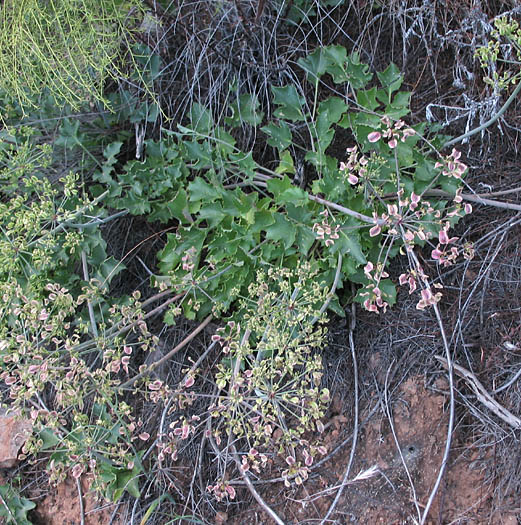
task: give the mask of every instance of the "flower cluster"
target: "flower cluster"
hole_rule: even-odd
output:
[[[190,274],[195,267],[195,262],[197,251],[195,247],[192,247],[186,251],[182,257],[181,262],[182,260],[182,269]]]
[[[333,226],[329,223],[328,219],[329,213],[327,209],[325,209],[319,214],[323,216],[323,219],[321,223],[314,223],[312,230],[317,234],[317,239],[325,241],[325,246],[331,246],[339,237],[338,233],[340,229],[340,225]]]
[[[241,469],[258,473],[268,465],[270,453],[286,458],[301,453],[304,460],[298,466],[290,465],[284,475],[288,481],[294,479],[299,483],[307,478],[307,472],[317,452],[325,453],[325,448],[302,439],[305,433],[323,429],[321,419],[330,400],[329,390],[321,388],[322,362],[319,354],[312,351],[324,344],[324,330],[310,321],[316,318],[323,320],[320,311],[326,292],[317,281],[316,274],[307,262],[292,270],[277,267],[258,274],[256,282],[249,287],[249,300],[244,301],[241,313],[241,324],[231,321],[211,338],[220,344],[227,357],[226,361],[219,364],[215,380],[221,394],[209,408],[212,428],[207,429],[207,437],[220,446],[226,436],[232,436],[234,442],[247,444],[247,451],[241,454]],[[218,497],[225,497],[226,490],[217,483],[211,490]],[[239,359],[241,367],[233,366]]]
[[[410,285],[409,286],[409,294],[412,294],[417,288],[417,272],[414,270],[410,270],[410,271],[403,273],[399,276],[399,283],[402,287],[406,284]]]
[[[424,288],[421,292],[421,298],[416,306],[417,309],[422,310],[439,302],[442,296],[441,292],[432,293],[431,288]],[[439,284],[435,287],[442,287]]]
[[[440,168],[442,170],[442,174],[448,177],[452,177],[460,180],[467,169],[467,166],[459,160],[461,156],[461,152],[457,151],[456,149],[452,149],[451,154],[445,157],[442,157],[442,161],[437,161],[434,168]]]
[[[382,116],[381,121],[386,129],[382,132],[378,131],[370,132],[367,138],[370,143],[376,143],[383,137],[386,141],[388,146],[392,149],[396,148],[398,144],[398,141],[404,142],[407,138],[416,134],[416,132],[413,128],[407,127],[403,121],[399,120],[393,123],[388,116]]]
[[[346,162],[340,162],[340,171],[346,175],[348,181],[351,185],[355,185],[359,182],[359,178],[364,178],[368,172],[368,165],[369,161],[368,158],[363,155],[359,156],[357,145],[346,149],[349,154],[349,157]]]
[[[380,183],[379,176],[381,169],[386,163],[384,159],[377,153],[373,151],[367,156],[360,152],[358,146],[357,145],[345,149],[349,155],[346,162],[340,162],[339,169],[344,179],[352,186],[356,186],[358,192],[364,191],[366,197],[371,199],[374,192],[380,193]],[[368,187],[371,187],[371,194],[367,193]]]
[[[158,459],[160,466],[169,456],[172,461],[176,461],[178,458],[178,443],[189,438],[190,434],[195,433],[195,425],[200,421],[200,417],[194,414],[189,420],[184,417],[173,421],[169,426],[170,431],[159,435],[156,445],[158,454]]]
[[[421,267],[419,267],[418,271],[414,270],[404,273],[399,276],[399,282],[402,286],[407,284],[409,287],[409,294],[412,294],[417,288],[417,283],[421,282],[423,283],[421,293],[421,297],[416,306],[417,309],[422,310],[439,302],[442,296],[442,292],[435,292],[434,294],[428,283],[428,278]],[[443,285],[436,283],[432,286],[437,289],[441,289]]]
[[[290,487],[292,481],[297,485],[301,485],[308,477],[310,469],[317,454],[324,456],[327,454],[327,449],[324,445],[318,446],[312,446],[305,440],[301,440],[300,443],[302,447],[302,457],[303,461],[297,461],[295,454],[288,455],[285,460],[289,468],[284,470],[281,475],[284,480],[285,487]]]
[[[304,465],[300,461],[296,461],[293,456],[289,456],[286,458],[286,462],[290,468],[284,470],[281,475],[284,480],[284,484],[287,488],[291,486],[290,479],[293,480],[296,485],[302,485],[303,482],[308,479],[309,473],[309,467]]]
[[[450,227],[450,225],[447,221],[439,233],[439,242],[431,254],[432,258],[444,266],[449,266],[455,261],[459,254],[459,249],[455,246],[449,247],[449,245],[455,243],[458,239],[458,237],[449,237],[448,231]]]
[[[226,481],[222,479],[216,482],[215,485],[208,485],[207,490],[211,493],[213,493],[217,500],[220,501],[225,498],[234,500],[236,496],[236,492],[233,486]]]
[[[379,313],[380,309],[385,313],[389,305],[383,298],[383,294],[380,285],[381,280],[387,278],[389,274],[384,270],[384,266],[381,262],[375,266],[372,262],[368,262],[364,268],[364,274],[370,282],[369,284],[365,286],[364,291],[359,293],[359,297],[366,297],[363,303],[365,309],[372,312]]]
[[[268,461],[267,456],[258,452],[255,448],[251,448],[248,453],[242,456],[241,467],[241,471],[245,472],[251,469],[258,473],[261,471],[261,467],[265,468]]]

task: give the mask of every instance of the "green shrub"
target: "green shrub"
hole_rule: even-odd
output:
[[[48,88],[59,104],[66,102],[75,110],[89,101],[106,101],[103,84],[110,78],[117,78],[123,68],[122,59],[128,34],[136,25],[140,12],[138,7],[141,3],[134,0],[67,0],[49,1],[31,0],[22,2],[15,0],[5,0],[0,6],[0,88],[12,93],[24,105],[34,105],[33,95],[41,93],[43,88]]]

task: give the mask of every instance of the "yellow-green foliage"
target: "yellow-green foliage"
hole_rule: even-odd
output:
[[[103,94],[103,84],[105,80],[119,76],[120,72],[118,63],[125,49],[125,42],[130,30],[136,27],[137,18],[140,14],[136,0],[4,0],[0,6],[0,87],[15,96],[23,106],[34,105],[33,96],[39,94],[46,87],[59,103],[69,103],[75,110],[89,100],[105,101]]]

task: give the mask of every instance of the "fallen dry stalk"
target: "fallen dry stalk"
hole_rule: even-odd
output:
[[[478,400],[505,422],[517,429],[521,428],[521,419],[513,414],[493,399],[473,373],[457,364],[453,364],[454,371],[461,377],[464,379],[474,392]],[[447,368],[447,360],[439,355],[434,357],[443,364],[443,366]]]
[[[272,508],[267,505],[255,488],[251,480],[245,471],[241,467],[241,463],[236,449],[234,444],[231,444],[230,448],[232,456],[237,466],[238,470],[246,485],[248,489],[252,495],[266,513],[279,525],[285,525],[283,520],[278,516]]]
[[[151,373],[155,369],[168,360],[191,341],[206,327],[213,317],[213,315],[209,315],[205,320],[182,341],[160,359],[151,364],[147,369],[139,373],[135,376],[119,386],[119,390],[132,386],[134,382],[142,377]]]

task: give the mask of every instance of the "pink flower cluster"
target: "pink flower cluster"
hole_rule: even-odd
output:
[[[187,439],[190,433],[194,431],[194,427],[184,417],[183,419],[172,422],[169,426],[170,429],[173,429],[173,434],[183,440]],[[199,416],[194,415],[192,418],[192,422],[200,420]]]
[[[407,223],[418,222],[427,214],[432,214],[437,218],[441,218],[441,212],[434,209],[428,200],[423,200],[421,196],[412,192],[409,197],[403,197],[404,191],[403,188],[397,192],[398,204],[387,204],[387,213],[378,214],[373,211],[373,220],[375,224],[369,231],[370,236],[375,236],[381,233],[383,227],[387,227],[390,234],[397,236],[402,235],[401,225],[405,228],[403,239],[406,245],[409,246],[413,244],[416,237],[423,242],[430,237],[430,233],[425,231],[422,226],[411,228],[407,228]]]
[[[349,153],[349,157],[346,162],[340,162],[340,171],[347,175],[347,180],[351,185],[355,185],[359,182],[359,178],[364,178],[368,172],[368,167],[369,160],[364,156],[359,157],[358,148],[356,145],[345,150]]]
[[[442,296],[441,292],[433,293],[430,288],[424,288],[421,292],[421,300],[417,303],[416,308],[422,310],[439,302]]]
[[[372,262],[368,262],[364,268],[364,273],[370,282],[365,288],[365,291],[359,294],[362,297],[367,297],[363,304],[364,308],[368,311],[379,313],[381,308],[385,314],[388,304],[383,298],[381,290],[379,286],[381,279],[384,279],[388,277],[388,273],[384,269],[383,264],[379,263],[375,267]]]
[[[282,472],[282,478],[284,479],[284,483],[286,487],[291,487],[290,478],[294,481],[296,485],[302,485],[303,482],[308,479],[309,473],[309,467],[304,465],[299,461],[297,462],[293,456],[289,456],[285,458],[288,465],[290,467]]]
[[[158,456],[158,460],[161,464],[169,455],[172,461],[176,461],[178,456],[178,449],[177,444],[179,440],[187,440],[190,434],[195,432],[194,424],[200,421],[200,416],[193,415],[189,422],[185,417],[174,421],[168,426],[171,430],[166,434],[160,434],[157,442]]]
[[[182,258],[182,269],[188,272],[190,272],[194,269],[195,265],[196,248],[195,247],[191,247],[190,249],[186,251]]]
[[[300,440],[299,444],[303,446],[302,452],[303,462],[297,461],[294,455],[288,455],[285,460],[289,467],[281,473],[286,487],[290,487],[290,480],[294,481],[296,485],[300,485],[308,478],[309,470],[314,461],[314,457],[318,454],[325,456],[327,453],[327,448],[322,445],[318,446],[312,445],[306,440]]]
[[[393,124],[390,118],[384,115],[381,120],[386,129],[382,132],[376,131],[369,133],[367,138],[369,142],[374,143],[378,142],[382,137],[386,139],[388,146],[392,149],[396,148],[399,140],[404,143],[407,138],[416,134],[415,130],[409,127],[405,127],[405,123],[400,119]]]
[[[462,189],[460,187],[456,192],[453,202],[457,204],[461,204],[463,201],[462,193]],[[465,213],[468,214],[472,213],[472,207],[470,203],[466,202],[465,204],[464,202],[463,208]],[[457,213],[453,213],[455,214],[459,214],[459,210],[458,208]]]
[[[235,321],[228,321],[226,327],[221,327],[217,328],[216,332],[211,338],[212,342],[218,342],[222,349],[225,354],[229,353],[230,349],[230,342],[235,338],[239,337],[241,332],[240,324],[236,324]]]
[[[411,294],[415,291],[417,287],[416,280],[417,275],[415,271],[414,270],[410,270],[409,272],[404,273],[399,276],[399,283],[402,287],[406,284],[410,285],[409,286],[409,294]]]
[[[449,237],[448,231],[450,226],[449,222],[446,222],[440,231],[438,239],[439,241],[435,249],[431,253],[432,258],[444,266],[448,266],[454,263],[460,253],[460,249],[455,246],[449,246],[457,241],[459,237]],[[471,260],[474,255],[474,250],[471,243],[465,243],[463,250],[463,257],[467,260]]]
[[[448,266],[454,263],[459,254],[459,249],[455,246],[449,247],[449,244],[455,243],[458,239],[458,237],[449,237],[448,232],[450,225],[447,221],[439,233],[439,242],[436,247],[431,253],[432,258],[444,266]]]
[[[236,496],[236,492],[233,486],[230,485],[228,481],[223,480],[219,480],[215,485],[208,485],[207,490],[211,493],[213,493],[217,500],[220,501],[225,498],[228,498],[233,500]]]
[[[169,396],[171,391],[169,386],[162,381],[158,379],[155,380],[148,383],[148,394],[150,398],[151,402],[156,403],[166,400]]]
[[[456,149],[452,149],[452,151],[450,155],[444,158],[442,156],[442,162],[436,162],[435,168],[442,168],[442,174],[446,176],[461,179],[463,175],[467,169],[467,166],[459,160],[461,156],[461,152],[457,151]]]
[[[329,213],[327,209],[323,209],[325,210],[319,214],[323,216],[323,219],[321,223],[314,223],[312,230],[317,234],[317,239],[325,241],[326,246],[331,246],[339,237],[338,233],[340,229],[340,225],[333,226],[329,224],[328,217]]]
[[[245,472],[251,469],[258,473],[260,473],[261,468],[265,468],[268,460],[267,456],[258,452],[255,448],[251,448],[249,452],[242,457],[241,468],[242,471]]]
[[[428,278],[421,267],[420,267],[418,271],[412,270],[399,276],[399,282],[402,286],[408,283],[409,287],[409,294],[412,294],[417,288],[417,283],[420,279],[424,283],[424,287],[421,291],[421,297],[416,306],[417,309],[422,310],[439,302],[442,296],[441,292],[433,293],[431,288],[428,284]],[[438,289],[443,288],[441,284],[436,283],[432,286]]]

